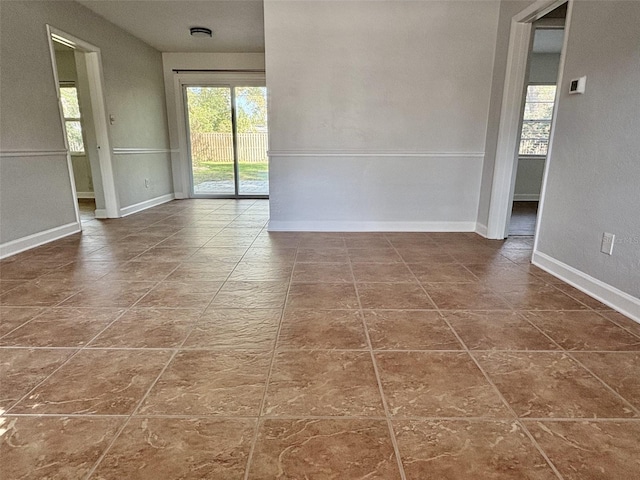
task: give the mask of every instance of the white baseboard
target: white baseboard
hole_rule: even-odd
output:
[[[514,194],[514,196],[513,200],[516,201],[539,201],[540,199],[540,195],[538,194]]]
[[[80,223],[74,222],[26,236],[0,245],[0,258],[4,258],[36,247],[81,231]]]
[[[365,221],[357,222],[349,221],[284,221],[270,220],[268,227],[268,231],[307,231],[330,232],[474,232],[476,229],[476,222],[427,222]]]
[[[97,219],[106,219],[108,218],[107,214],[106,209],[96,209],[94,212],[96,220]]]
[[[78,192],[80,191],[76,192],[76,195],[78,199],[94,199],[95,197],[95,193],[93,192]]]
[[[174,200],[175,197],[173,193],[164,195],[142,202],[125,207],[120,209],[120,216],[122,217],[130,215],[147,209],[170,201]]]
[[[487,238],[488,228],[487,226],[478,222],[476,225],[475,233],[479,234],[480,235],[485,238]]]
[[[640,299],[632,296],[585,273],[574,268],[541,252],[535,251],[532,258],[532,263],[544,270],[621,313],[640,323]]]
[[[175,199],[185,199],[189,198],[189,195],[181,192],[176,192],[174,193]]]

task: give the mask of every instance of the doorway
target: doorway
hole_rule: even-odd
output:
[[[104,95],[100,50],[95,46],[51,26],[47,25],[49,44],[59,108],[70,179],[76,207],[76,217],[79,224],[91,218],[118,218],[120,214],[113,169]]]
[[[194,78],[182,83],[182,96],[184,102],[187,144],[191,183],[191,196],[195,198],[268,198],[269,189],[268,176],[268,138],[267,93],[264,81],[257,77],[228,76],[212,75],[208,81],[194,83]]]
[[[74,49],[54,39],[54,47],[57,73],[58,77],[58,94],[62,105],[63,123],[74,176],[74,184],[82,224],[95,217],[96,204],[91,165],[89,158],[90,152],[87,151],[86,127],[85,116],[87,111],[86,106],[81,105],[78,89],[78,74],[76,64],[76,53]]]
[[[487,237],[493,239],[505,239],[509,234],[510,222],[514,205],[514,194],[520,145],[523,132],[523,119],[528,90],[528,79],[530,63],[530,54],[534,40],[536,23],[548,15],[547,19],[541,21],[538,25],[551,21],[568,31],[570,23],[572,0],[540,0],[513,17],[511,27],[509,46],[499,127],[487,228]],[[545,156],[542,185],[539,195],[539,206],[536,210],[535,228],[537,232],[540,214],[544,204],[544,186],[548,160],[552,156],[550,147]],[[557,79],[557,84],[562,85],[562,68],[566,46],[566,35],[563,35]],[[556,107],[552,106],[548,125],[549,131],[546,144],[550,145],[553,134],[553,113]],[[535,92],[531,92],[530,99],[535,98]],[[558,95],[554,92],[554,103]],[[550,18],[560,16],[561,20]],[[530,216],[530,211],[524,214]]]
[[[508,230],[509,236],[534,236],[536,227],[537,216],[550,137],[556,94],[561,52],[564,38],[564,23],[566,12],[566,3],[533,23],[534,31],[532,44],[529,52],[523,113],[520,122],[520,136],[516,158],[516,171],[514,191]]]

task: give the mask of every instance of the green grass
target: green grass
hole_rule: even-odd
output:
[[[224,180],[233,181],[233,163],[227,163],[201,162],[198,166],[194,165],[193,170],[194,183],[198,184],[209,180],[220,181]],[[239,172],[241,180],[250,181],[268,181],[268,162],[260,162],[258,163],[239,163]]]

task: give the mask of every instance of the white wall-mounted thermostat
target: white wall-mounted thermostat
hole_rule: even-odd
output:
[[[570,84],[569,93],[572,94],[582,94],[585,92],[586,82],[586,76],[582,76],[582,77],[575,79],[571,80]]]

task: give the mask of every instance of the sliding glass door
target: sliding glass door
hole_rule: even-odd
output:
[[[268,195],[268,136],[266,87],[258,85],[183,85],[184,93],[192,184],[192,197],[263,197]]]
[[[266,87],[234,87],[234,93],[236,112],[237,163],[238,191],[239,195],[268,195],[268,163],[267,96]]]

